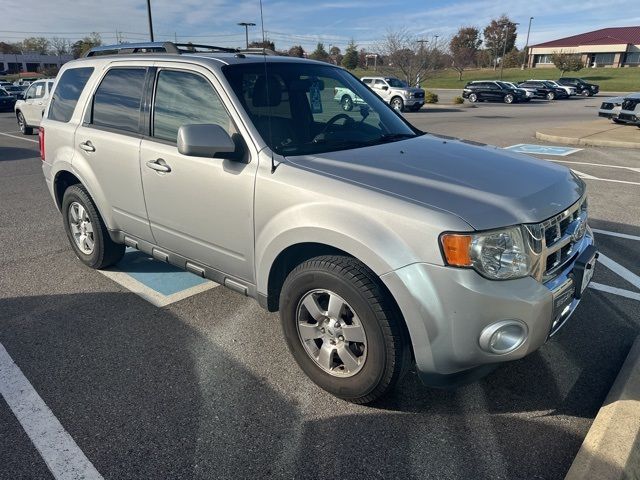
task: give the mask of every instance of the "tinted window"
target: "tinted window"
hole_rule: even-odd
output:
[[[372,79],[364,79],[362,80],[364,84],[370,85],[372,83]]]
[[[109,71],[104,77],[94,96],[93,105],[92,123],[96,125],[134,132],[138,132],[140,106],[146,70],[130,68],[116,68]]]
[[[207,80],[196,74],[177,71],[164,70],[159,73],[156,91],[153,122],[153,137],[175,142],[179,127],[186,124],[216,124],[221,126],[230,133],[231,121],[219,97]]]
[[[77,103],[79,97],[94,69],[88,68],[75,68],[66,70],[58,81],[58,83],[53,95],[49,109],[48,118],[56,121],[67,122],[70,120]]]

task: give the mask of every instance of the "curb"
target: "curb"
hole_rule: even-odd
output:
[[[612,387],[594,421],[564,480],[623,480],[640,478],[640,337],[637,337]]]
[[[552,135],[536,131],[535,136],[537,139],[549,142],[572,145],[595,146],[640,149],[640,142],[629,142],[613,140],[608,140],[586,137],[581,138]]]

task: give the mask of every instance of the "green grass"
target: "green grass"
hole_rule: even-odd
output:
[[[629,68],[598,68],[584,69],[578,72],[569,72],[564,76],[581,78],[599,85],[602,91],[623,92],[640,91],[640,68],[636,67]],[[464,72],[462,81],[458,81],[458,73],[450,68],[432,74],[422,82],[422,87],[427,89],[434,88],[445,88],[462,89],[468,81],[476,80],[497,79],[500,75],[500,70],[482,69],[469,70]],[[504,69],[503,80],[518,82],[533,78],[546,79],[560,79],[560,71],[554,68],[542,68],[521,70],[520,68]],[[358,77],[380,75],[380,72],[375,72],[371,69],[367,70],[357,69],[352,72]]]

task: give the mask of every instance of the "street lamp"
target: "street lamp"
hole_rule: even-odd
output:
[[[504,60],[504,58],[506,54],[506,46],[508,38],[508,33],[507,28],[509,24],[504,22],[503,26],[504,36],[503,51],[501,59],[500,80],[504,79],[503,78]],[[519,23],[514,23],[515,26],[519,25]]]
[[[530,17],[529,22],[528,29],[525,46],[524,49],[524,53],[523,62],[521,68],[523,71],[525,68],[525,64],[527,63],[528,57],[528,45],[531,28],[531,24],[534,17]]]
[[[154,37],[152,20],[151,9],[150,0],[147,0],[147,7],[148,21],[149,27],[150,41],[154,43]]]
[[[255,23],[245,22],[241,22],[237,24],[237,25],[246,27],[245,28],[246,46],[247,50],[249,48],[248,35],[248,27],[252,26],[256,26],[256,24]]]

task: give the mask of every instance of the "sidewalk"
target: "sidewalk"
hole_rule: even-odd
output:
[[[587,122],[578,122],[559,127],[552,128],[541,130],[536,132],[536,138],[540,140],[556,143],[575,145],[584,145],[629,148],[640,149],[640,129],[634,126],[626,125],[617,125],[605,119],[599,119]]]

